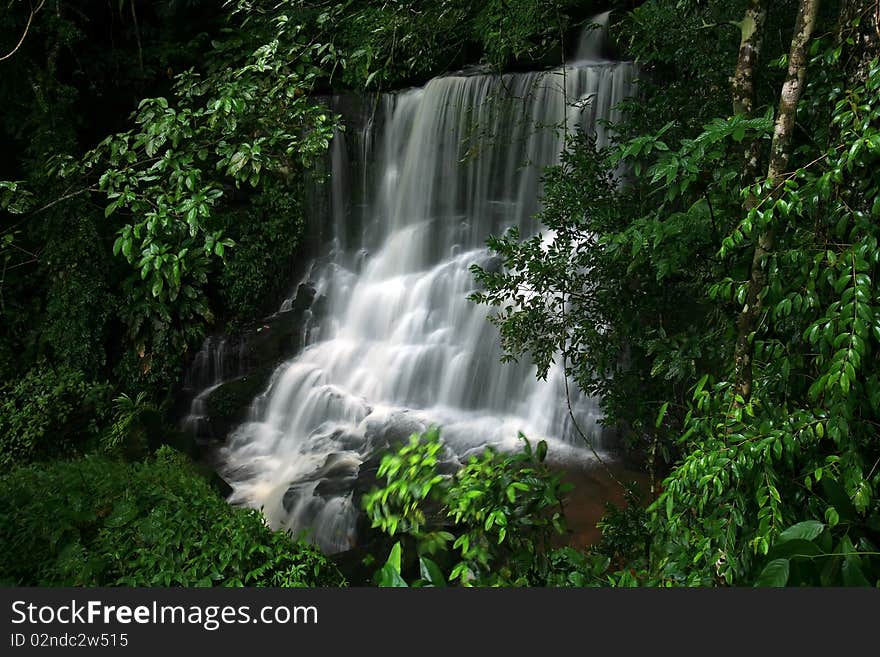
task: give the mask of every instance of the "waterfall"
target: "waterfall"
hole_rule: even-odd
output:
[[[596,133],[600,144],[608,142],[603,120],[617,120],[615,106],[633,91],[634,65],[598,59],[600,34],[591,33],[570,65],[546,71],[498,75],[463,72],[433,79],[422,88],[378,96],[375,106],[337,135],[331,148],[332,172],[326,190],[334,232],[332,253],[312,269],[310,282],[328,305],[303,350],[276,370],[265,392],[254,401],[249,420],[237,428],[220,451],[221,472],[234,489],[230,502],[262,509],[270,525],[303,532],[329,553],[354,545],[358,511],[355,497],[367,466],[387,445],[434,424],[459,462],[490,444],[502,449],[519,449],[518,432],[551,443],[550,453],[567,458],[589,459],[571,427],[562,374],[554,368],[545,382],[537,379],[530,362],[502,364],[497,329],[487,321],[487,309],[467,301],[475,286],[471,265],[497,266],[485,246],[486,237],[516,225],[527,235],[538,230],[532,217],[540,208],[542,168],[558,162],[565,132],[580,129]],[[571,403],[579,424],[602,448],[596,400],[576,396]],[[362,188],[356,203],[349,195],[355,187]]]
[[[237,353],[230,353],[226,338],[208,337],[195,357],[184,382],[184,391],[195,393],[188,413],[183,420],[181,428],[200,438],[211,432],[206,428],[208,417],[208,408],[207,401],[223,382],[237,375],[242,357]]]
[[[611,11],[607,11],[592,18],[589,25],[582,31],[572,62],[576,65],[588,62],[595,62],[602,61],[602,50],[604,43],[604,36],[607,32]]]

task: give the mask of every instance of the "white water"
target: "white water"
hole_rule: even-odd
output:
[[[538,228],[530,217],[539,210],[541,167],[558,162],[565,130],[596,131],[601,145],[607,138],[599,119],[617,119],[613,107],[632,91],[633,65],[599,60],[596,35],[582,43],[572,65],[550,71],[503,75],[451,75],[431,80],[426,87],[380,97],[376,112],[355,129],[361,163],[349,166],[345,142],[338,136],[331,150],[333,163],[330,183],[337,247],[329,263],[312,271],[312,282],[330,306],[307,348],[276,371],[267,391],[254,402],[250,420],[236,430],[220,453],[221,472],[234,489],[230,502],[262,509],[271,526],[310,531],[312,539],[328,552],[344,550],[354,544],[357,512],[352,487],[362,463],[389,442],[435,423],[459,460],[489,444],[505,449],[519,448],[518,432],[550,442],[551,455],[589,459],[572,430],[561,373],[555,368],[546,381],[537,380],[530,363],[502,364],[497,329],[486,320],[488,310],[466,300],[475,287],[471,264],[490,265],[490,257],[484,246],[487,236],[515,225],[528,235]],[[596,401],[578,397],[572,400],[579,425],[601,447]],[[360,176],[365,190],[359,225],[353,225],[346,195],[349,178]]]

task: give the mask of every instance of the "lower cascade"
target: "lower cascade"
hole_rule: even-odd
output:
[[[547,71],[497,75],[464,72],[433,79],[422,88],[381,95],[356,117],[346,117],[347,130],[338,133],[332,145],[330,180],[324,187],[333,220],[330,252],[313,265],[307,280],[323,303],[299,353],[274,371],[267,389],[254,400],[247,420],[234,429],[217,454],[218,470],[233,488],[229,502],[261,509],[270,526],[301,532],[327,552],[345,551],[356,543],[359,493],[369,486],[381,451],[432,424],[439,427],[452,459],[460,462],[489,445],[516,450],[520,434],[549,441],[551,455],[570,460],[591,458],[570,418],[602,449],[598,404],[572,391],[570,416],[563,373],[554,368],[546,380],[538,380],[529,362],[503,364],[497,329],[487,319],[487,310],[467,300],[476,287],[471,265],[496,266],[484,245],[487,237],[516,225],[525,235],[536,232],[543,167],[557,163],[567,134],[580,130],[596,134],[599,144],[607,143],[605,121],[618,119],[614,107],[633,92],[635,68],[631,63],[602,60],[589,42],[579,48],[575,62]]]

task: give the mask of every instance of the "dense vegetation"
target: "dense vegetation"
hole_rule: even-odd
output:
[[[233,510],[181,454],[164,447],[143,463],[129,464],[96,455],[74,461],[19,467],[0,481],[0,494],[6,506],[0,520],[6,544],[0,568],[6,584],[51,586],[74,585],[105,586],[210,586],[215,584],[265,586],[337,586],[346,583],[330,561],[313,548],[293,542],[288,534],[268,530],[257,511]]]
[[[880,302],[874,282],[880,267],[880,15],[868,0],[648,0],[641,2],[374,0],[353,3],[330,0],[124,0],[118,3],[6,0],[0,10],[0,141],[5,156],[0,164],[0,533],[4,538],[0,582],[23,584],[337,585],[344,581],[329,558],[264,526],[256,513],[230,509],[185,455],[194,448],[174,427],[174,401],[191,355],[208,332],[236,330],[274,306],[309,242],[304,191],[317,176],[338,119],[319,102],[319,95],[338,91],[364,93],[397,88],[467,64],[481,63],[499,70],[558,63],[577,28],[599,11],[613,8],[611,33],[620,54],[641,64],[639,96],[627,101],[615,144],[598,151],[591,134],[571,137],[560,164],[546,171],[544,207],[535,224],[555,231],[552,241],[509,233],[488,239],[506,268],[474,272],[510,356],[532,358],[540,377],[560,354],[572,383],[602,397],[606,418],[651,475],[645,507],[634,489],[627,509],[612,509],[602,523],[603,541],[586,553],[560,546],[566,489],[544,464],[546,444],[525,442],[520,455],[485,453],[452,477],[438,470],[442,439],[433,431],[383,458],[383,487],[364,496],[365,509],[383,541],[374,581],[383,585],[877,585],[880,580]]]

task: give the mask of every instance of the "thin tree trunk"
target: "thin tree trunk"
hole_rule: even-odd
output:
[[[734,114],[741,114],[747,116],[752,115],[755,99],[755,74],[756,64],[760,54],[767,13],[767,0],[749,0],[744,19],[740,24],[741,34],[741,41],[737,65],[731,82]]]
[[[767,14],[767,0],[749,0],[744,18],[740,25],[742,35],[737,65],[731,83],[734,114],[740,114],[748,117],[752,116],[755,103],[755,73],[760,55]],[[744,161],[741,179],[745,185],[750,185],[758,174],[761,151],[760,139],[752,139],[748,144],[744,152]]]
[[[782,89],[771,147],[767,178],[771,185],[785,174],[788,166],[797,107],[805,85],[808,45],[815,26],[820,0],[800,0],[789,57],[788,74]],[[759,234],[754,250],[746,302],[737,320],[737,341],[735,349],[735,392],[743,401],[737,405],[747,402],[752,392],[753,384],[753,338],[762,309],[762,298],[768,282],[765,261],[774,248],[775,235],[773,226],[768,226]]]
[[[880,55],[880,0],[843,0],[840,7],[838,39],[842,47],[841,62],[847,74],[847,82],[850,87],[858,86],[866,81],[872,60]]]

